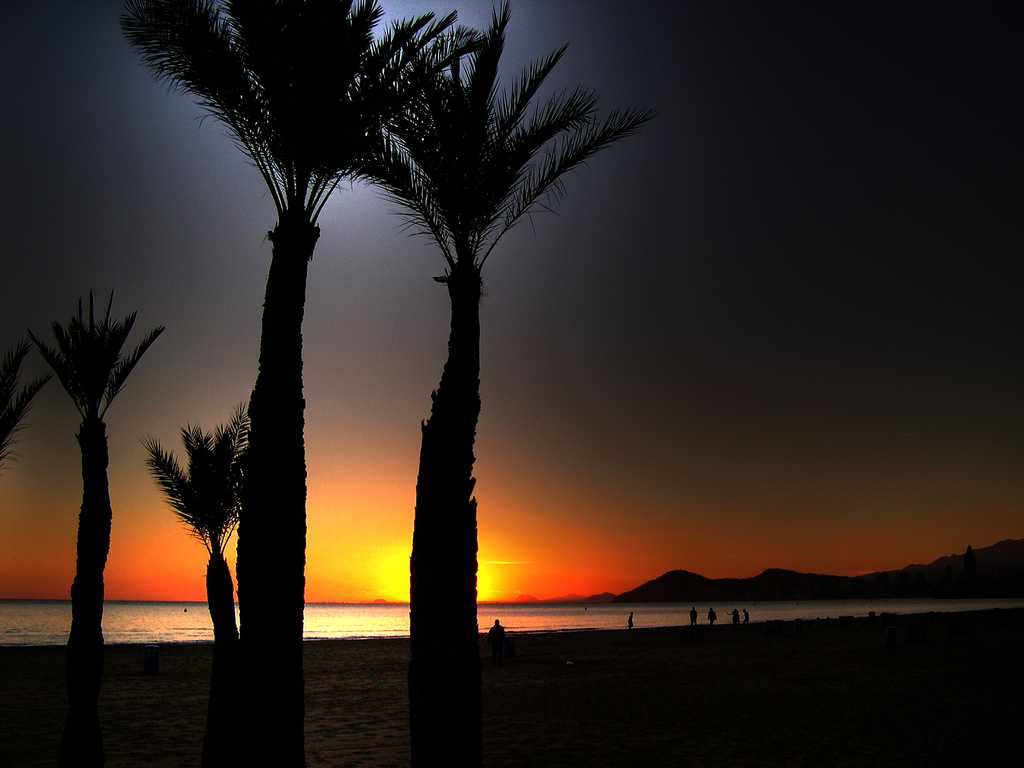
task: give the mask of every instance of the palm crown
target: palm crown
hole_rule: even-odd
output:
[[[147,464],[160,489],[177,516],[206,547],[209,552],[223,555],[238,521],[242,475],[242,456],[247,445],[248,419],[243,406],[239,406],[228,424],[219,426],[212,434],[190,425],[182,428],[181,435],[187,462],[187,469],[183,469],[173,454],[163,449],[158,441],[148,438],[143,441],[148,454]]]
[[[227,125],[237,142],[262,174],[279,212],[303,210],[313,223],[336,184],[343,178],[362,176],[365,157],[378,145],[383,122],[403,106],[415,81],[411,75],[424,49],[454,22],[454,13],[434,22],[432,13],[393,24],[387,33],[375,40],[373,32],[384,13],[375,0],[354,5],[351,0],[223,0],[129,0],[121,22],[126,35],[159,78],[195,95],[201,105]]]
[[[127,355],[122,350],[135,322],[136,313],[132,312],[122,320],[111,319],[112,293],[102,320],[96,323],[93,298],[90,291],[88,319],[84,316],[82,302],[79,298],[78,314],[69,320],[66,327],[55,321],[51,325],[56,345],[52,349],[30,332],[30,337],[71,398],[84,421],[101,420],[139,360],[164,329],[162,325],[154,329]]]
[[[390,197],[405,207],[410,221],[438,244],[451,270],[460,260],[470,260],[479,269],[502,236],[546,197],[562,195],[562,177],[611,143],[635,132],[657,113],[650,109],[613,110],[602,122],[596,115],[598,96],[581,88],[552,96],[543,106],[530,107],[536,95],[567,49],[565,45],[527,69],[507,94],[500,91],[497,74],[511,12],[506,3],[494,11],[490,28],[477,41],[464,74],[458,57],[447,70],[428,80],[393,122],[374,176]]]

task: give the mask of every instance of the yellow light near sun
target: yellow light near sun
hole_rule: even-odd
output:
[[[404,545],[388,548],[381,548],[377,551],[372,576],[372,581],[381,597],[391,602],[409,602],[409,550]],[[498,601],[506,599],[500,583],[501,569],[486,563],[480,563],[477,578],[478,601]]]
[[[378,550],[373,576],[381,597],[390,602],[408,602],[410,585],[409,560],[410,553],[407,545],[402,546],[383,547]]]
[[[494,601],[500,598],[495,597],[496,591],[495,568],[484,562],[480,562],[478,567],[477,582],[477,597],[478,601]]]

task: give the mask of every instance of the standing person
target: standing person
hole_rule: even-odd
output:
[[[632,629],[634,625],[633,618],[633,612],[630,612],[627,622],[627,628],[631,630]]]
[[[717,619],[717,615],[712,606],[709,610],[707,616],[710,624],[712,627]]]
[[[742,623],[744,624],[748,624],[749,622],[749,615],[748,611],[744,608],[742,612],[744,617]]]
[[[735,607],[731,613],[733,625],[739,625],[740,621],[738,608],[737,610]]]
[[[495,619],[494,624],[489,631],[487,637],[492,649],[492,665],[503,665],[505,630],[500,624],[499,620]]]
[[[696,626],[698,618],[698,613],[695,607],[691,607],[691,610],[689,614],[691,626]]]

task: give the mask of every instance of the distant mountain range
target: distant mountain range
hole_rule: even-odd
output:
[[[964,553],[941,557],[927,565],[911,564],[899,570],[878,572],[855,577],[809,574],[773,568],[751,578],[739,579],[712,579],[684,570],[673,570],[617,596],[607,592],[589,597],[573,594],[543,600],[522,594],[516,602],[534,603],[683,602],[706,602],[885,597],[1024,597],[1024,539],[1002,541],[991,546],[973,550],[977,566],[976,577],[969,580],[963,568]]]
[[[1004,569],[1018,569],[1024,567],[1024,540],[1013,540],[1007,539],[985,548],[973,550],[977,561],[977,571],[979,576],[989,573],[994,573]],[[963,553],[944,556],[926,565],[909,565],[897,571],[879,572],[870,576],[888,575],[895,576],[901,573],[915,574],[923,571],[928,580],[936,579],[947,573],[948,568],[955,574],[963,572]]]
[[[586,597],[576,594],[570,594],[552,598],[540,599],[530,595],[520,595],[515,602],[520,603],[587,603],[591,604],[598,603],[610,603],[617,597],[612,593],[607,592]]]
[[[743,579],[711,579],[683,570],[671,571],[634,589],[616,596],[615,602],[722,602],[726,600],[757,601],[761,600],[817,597],[824,599],[842,596],[843,577],[801,573],[780,569],[768,569],[757,576]]]
[[[1024,540],[1005,540],[989,547],[973,550],[976,560],[976,577],[968,578],[963,568],[964,554],[954,554],[940,558],[928,565],[909,565],[900,570],[874,573],[852,578],[828,575],[800,573],[781,569],[769,569],[754,577],[743,579],[711,579],[683,570],[672,571],[616,597],[614,602],[704,602],[887,597],[997,597],[1024,596]]]

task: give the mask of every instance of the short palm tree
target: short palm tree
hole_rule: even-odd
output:
[[[173,454],[164,450],[158,441],[150,438],[143,441],[148,455],[147,465],[164,496],[178,518],[207,549],[209,556],[206,573],[207,598],[214,631],[214,648],[210,695],[202,762],[204,768],[232,765],[236,749],[234,728],[237,703],[237,683],[236,676],[238,633],[235,618],[234,585],[224,553],[237,524],[241,502],[242,460],[247,443],[248,419],[243,406],[239,406],[229,422],[209,434],[194,426],[187,426],[180,431],[187,461],[184,469]]]
[[[50,378],[50,374],[34,378],[22,387],[19,387],[22,362],[30,350],[30,343],[22,341],[9,350],[0,363],[0,468],[11,458],[17,433],[23,426],[22,422],[34,398]]]
[[[410,706],[413,765],[481,765],[481,677],[476,610],[477,528],[473,473],[475,433],[480,410],[479,369],[481,269],[503,235],[542,200],[562,194],[561,178],[603,148],[636,131],[655,115],[652,110],[613,111],[602,121],[596,116],[597,96],[582,89],[555,96],[528,115],[534,97],[566,49],[562,47],[526,71],[507,95],[501,95],[497,75],[511,10],[506,3],[494,12],[492,23],[463,69],[458,62],[428,82],[393,125],[393,133],[375,175],[390,197],[403,206],[413,224],[433,239],[445,259],[446,273],[437,279],[446,286],[452,308],[448,357],[422,433],[411,562],[411,631]]]
[[[111,317],[112,293],[103,318],[97,323],[91,292],[87,318],[80,299],[77,313],[64,326],[55,320],[51,326],[56,346],[50,347],[29,331],[29,336],[72,400],[82,420],[77,438],[81,450],[83,489],[78,528],[76,573],[71,589],[72,620],[66,655],[69,707],[60,747],[60,766],[101,766],[105,762],[97,707],[104,660],[102,621],[104,593],[103,573],[109,551],[112,514],[107,476],[108,450],[104,416],[142,356],[163,331],[163,326],[151,330],[129,354],[122,351],[136,319],[134,311],[121,321]]]
[[[248,407],[251,424],[242,511],[238,529],[237,570],[243,676],[249,689],[244,697],[242,756],[252,765],[304,766],[302,648],[304,595],[306,473],[303,430],[302,325],[308,270],[319,235],[317,219],[328,197],[341,180],[362,177],[366,161],[380,144],[383,124],[403,107],[416,82],[421,54],[454,20],[454,14],[434,22],[432,14],[397,23],[375,40],[374,31],[384,14],[377,2],[341,0],[128,0],[121,28],[156,77],[194,95],[204,108],[221,121],[264,178],[277,210],[278,222],[269,235],[273,248],[264,301],[258,375]]]

